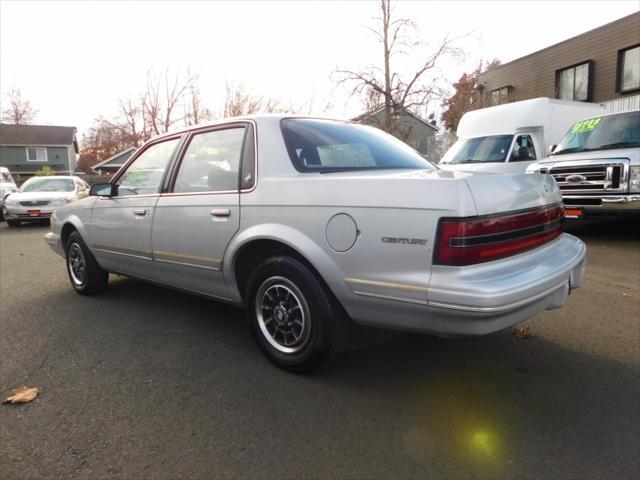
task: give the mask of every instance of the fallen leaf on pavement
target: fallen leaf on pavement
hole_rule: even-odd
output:
[[[623,292],[622,295],[624,297],[630,297],[631,295],[627,293]]]
[[[513,328],[512,333],[512,334],[515,338],[522,339],[526,339],[530,337],[530,328],[529,326],[525,326],[523,327],[517,327]]]
[[[3,403],[17,404],[15,403],[27,403],[32,401],[38,396],[39,390],[36,388],[23,386],[14,389],[10,391],[10,396],[6,398]]]

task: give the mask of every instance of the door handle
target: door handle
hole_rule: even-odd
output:
[[[210,213],[212,216],[221,217],[229,217],[231,213],[229,209],[212,209],[211,208]]]
[[[145,216],[148,212],[148,210],[146,209],[134,209],[133,211],[134,215],[141,216]]]

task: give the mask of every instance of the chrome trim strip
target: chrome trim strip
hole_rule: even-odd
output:
[[[181,253],[157,250],[153,250],[153,257],[160,255],[166,257],[174,257],[190,259],[197,260],[207,261],[211,262],[215,264],[220,264],[221,260],[220,258],[205,256],[199,256]]]
[[[478,313],[499,313],[515,309],[522,306],[532,303],[564,287],[568,280],[567,280],[551,288],[525,299],[505,305],[493,307],[476,307],[440,302],[428,301],[429,306],[454,310]]]
[[[193,264],[192,263],[180,262],[166,259],[156,258],[155,257],[155,261],[162,263],[174,264],[176,265],[202,269],[214,271],[220,271],[220,267],[208,266]]]
[[[114,250],[110,250],[105,248],[101,248],[93,247],[93,249],[97,252],[110,253],[114,255],[121,255],[125,257],[139,258],[143,260],[150,260],[148,261],[154,260],[150,257],[144,257],[141,255],[135,255],[132,253],[117,252]]]
[[[420,300],[393,296],[381,294],[360,291],[356,290],[352,290],[353,293],[357,295],[376,298],[380,299],[396,301],[406,303],[418,304],[420,305],[429,306],[428,301],[424,300]]]
[[[345,277],[344,280],[349,284],[356,284],[374,286],[408,290],[426,293],[428,291],[427,287],[418,286],[418,285],[405,284],[373,280],[358,278]]]

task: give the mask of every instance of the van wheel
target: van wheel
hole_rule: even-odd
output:
[[[72,232],[69,236],[65,248],[67,269],[70,281],[73,287],[79,294],[86,295],[92,295],[102,292],[107,289],[108,281],[108,272],[101,268],[93,255],[89,250],[78,232]]]
[[[247,286],[246,306],[253,335],[262,351],[270,361],[279,367],[293,372],[302,373],[312,372],[325,364],[329,358],[340,351],[345,337],[346,316],[335,298],[308,267],[297,260],[287,256],[274,256],[263,261],[254,271]]]

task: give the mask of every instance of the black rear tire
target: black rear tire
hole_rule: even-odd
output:
[[[275,256],[262,261],[254,271],[249,280],[246,290],[245,300],[252,333],[261,350],[270,361],[282,369],[298,373],[307,373],[315,371],[342,350],[346,335],[347,317],[341,306],[330,291],[312,271],[300,261],[288,256]]]
[[[65,247],[66,264],[69,277],[72,286],[76,292],[82,295],[93,295],[105,291],[108,285],[108,279],[109,273],[102,269],[78,232],[74,231],[68,237]]]
[[[11,228],[13,228],[20,227],[21,223],[19,220],[7,220],[7,225]]]

